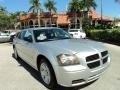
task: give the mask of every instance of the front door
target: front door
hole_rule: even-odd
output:
[[[34,57],[35,51],[33,42],[32,33],[30,30],[27,30],[23,36],[23,40],[22,44],[21,48],[22,46],[23,54],[24,54],[23,57],[26,62],[31,65],[33,64]]]

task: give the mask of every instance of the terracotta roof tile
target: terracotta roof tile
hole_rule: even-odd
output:
[[[65,13],[61,13],[57,14],[54,14],[53,17],[57,17],[57,23],[60,24],[69,24],[70,23],[69,16]],[[101,16],[102,15],[95,12],[97,11],[93,11],[89,13],[89,16],[92,16],[92,19],[95,20],[101,20]],[[20,18],[21,22],[23,20],[27,20],[31,18],[33,19],[38,17],[36,16],[31,13],[29,14],[25,16],[21,16]],[[111,17],[105,16],[102,17],[103,19],[103,20],[107,21],[111,21],[115,20]],[[41,13],[41,18],[44,17],[42,18],[46,17],[49,17],[49,14],[45,13],[44,13],[42,15]]]
[[[58,16],[57,23],[60,24],[69,24],[70,22],[68,18],[68,15],[59,14]]]
[[[92,11],[92,12],[88,14],[93,17],[92,18],[94,21],[94,19],[101,20],[101,14],[96,13],[96,11]],[[106,16],[102,16],[102,19],[106,21],[112,21],[115,20],[111,17]]]

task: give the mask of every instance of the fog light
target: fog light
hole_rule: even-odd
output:
[[[85,80],[83,79],[78,79],[80,80],[76,80],[72,81],[72,84],[75,84],[85,82]]]

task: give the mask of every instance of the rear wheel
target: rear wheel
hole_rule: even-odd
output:
[[[47,88],[52,89],[56,86],[56,81],[55,76],[53,70],[51,66],[47,61],[47,60],[43,58],[43,60],[42,58],[39,64],[39,69],[41,78],[43,83]]]

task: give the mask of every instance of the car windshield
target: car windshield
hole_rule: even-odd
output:
[[[71,39],[72,38],[68,33],[61,29],[42,29],[38,30],[34,30],[33,32],[34,36],[36,42],[51,41],[56,40],[67,39]]]

